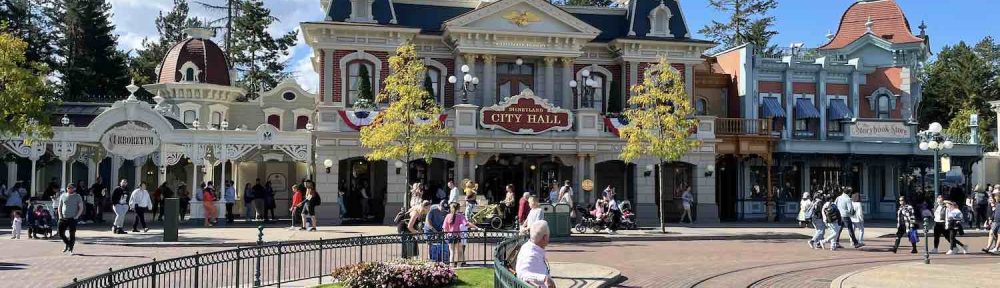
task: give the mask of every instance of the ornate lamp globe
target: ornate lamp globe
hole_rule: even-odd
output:
[[[928,147],[931,149],[935,149],[935,150],[939,148],[939,143],[936,141],[931,141],[928,143]]]
[[[942,127],[940,123],[936,122],[934,122],[929,125],[929,129],[928,130],[934,133],[939,133],[942,131]]]
[[[918,146],[920,150],[924,150],[924,151],[928,150],[929,146],[930,145],[926,142],[920,142]]]
[[[456,83],[457,81],[457,77],[453,75],[448,77],[448,82],[452,84]]]
[[[945,142],[944,140],[943,147],[945,149],[949,149],[953,148],[954,144],[951,140],[946,140]]]

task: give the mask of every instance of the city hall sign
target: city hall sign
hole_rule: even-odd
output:
[[[159,148],[160,144],[160,140],[158,136],[152,128],[147,126],[138,124],[130,121],[122,125],[110,129],[102,136],[101,141],[102,146],[110,153],[121,157],[128,160],[133,160],[139,157],[151,154]]]
[[[544,99],[538,97],[529,89],[525,89],[518,95],[510,97],[498,105],[481,108],[480,113],[480,125],[487,129],[500,129],[514,134],[531,135],[538,134],[549,131],[566,131],[572,127],[572,116],[570,111],[553,106]]]

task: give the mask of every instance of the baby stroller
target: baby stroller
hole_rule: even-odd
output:
[[[479,208],[471,218],[472,222],[481,227],[489,227],[497,230],[512,226],[514,225],[507,215],[505,206],[501,204],[489,204]]]
[[[636,221],[634,212],[632,211],[630,202],[628,200],[624,200],[620,206],[620,209],[622,212],[621,222],[619,228],[627,230],[633,230],[638,229]]]
[[[574,225],[574,229],[579,233],[585,233],[587,229],[591,229],[594,233],[598,233],[606,228],[606,222],[601,218],[606,218],[610,213],[604,213],[603,217],[599,218],[594,215],[587,209],[583,207],[578,206],[576,207],[578,218],[577,223]]]
[[[29,211],[27,211],[25,219],[28,227],[29,238],[41,239],[38,234],[44,235],[46,240],[53,236],[54,216],[51,209],[41,202],[32,202],[29,206]]]

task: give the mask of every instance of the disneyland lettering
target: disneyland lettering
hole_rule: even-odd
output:
[[[552,107],[533,95],[526,96],[517,96],[500,105],[486,107],[481,110],[481,123],[483,127],[494,129],[498,128],[516,134],[538,134],[552,129],[563,130],[571,128],[570,112]]]

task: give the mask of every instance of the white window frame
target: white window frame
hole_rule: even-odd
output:
[[[300,129],[296,128],[298,119],[301,116],[305,116],[308,118],[308,122],[312,123],[314,118],[312,114],[313,114],[313,110],[304,108],[297,108],[299,109],[292,110],[293,115],[292,124],[293,122],[292,127],[299,131],[304,131],[304,129]]]
[[[838,133],[832,136],[843,136],[843,123],[840,122],[840,120],[835,120],[829,119],[827,122],[827,133]],[[827,107],[831,107],[832,100],[839,99],[843,101],[848,107],[846,108],[850,109],[850,107],[847,99],[847,95],[827,95]],[[835,127],[835,126],[839,129],[835,130],[831,130],[831,127]],[[829,118],[829,114],[827,114],[828,119]]]
[[[582,75],[582,70],[590,70],[591,73],[599,73],[604,79],[602,85],[603,96],[601,106],[602,111],[597,111],[602,113],[607,110],[607,105],[612,87],[610,84],[614,79],[614,75],[611,71],[600,65],[592,64],[585,67],[576,72],[575,78],[578,83],[578,88],[585,84],[584,83]],[[577,103],[582,103],[582,99],[577,99]],[[574,97],[579,97],[579,95],[574,95]],[[622,99],[623,102],[626,99]]]
[[[177,82],[184,82],[195,83],[202,82],[200,78],[201,73],[201,69],[197,65],[190,61],[188,61],[183,64],[179,70],[181,74],[181,81]],[[187,79],[187,75],[186,72],[189,68],[194,70],[194,80]]]
[[[370,71],[370,79],[372,82],[373,93],[377,95],[380,92],[382,61],[375,56],[364,51],[357,51],[344,56],[339,60],[339,67],[341,82],[341,102],[346,107],[354,104],[352,103],[348,103],[349,77],[348,63],[357,60],[365,60],[371,62],[374,68],[374,71]]]
[[[262,109],[264,113],[264,118],[262,124],[268,124],[268,118],[272,115],[277,115],[279,118],[279,126],[284,126],[285,120],[285,110],[280,108],[271,107],[271,108]],[[280,127],[275,127],[280,131],[285,131]]]
[[[444,64],[436,60],[429,58],[424,58],[423,61],[424,65],[426,66],[435,68],[439,73],[437,81],[438,85],[438,94],[435,98],[439,105],[444,105],[444,99],[446,92],[446,80],[450,72]]]
[[[668,7],[661,1],[660,5],[653,9],[648,15],[649,21],[650,26],[648,36],[659,37],[673,37],[673,35],[670,31],[670,20],[673,16]],[[658,29],[658,22],[662,22],[663,32]],[[660,21],[656,18],[662,17],[661,16],[665,18]]]
[[[296,91],[290,90],[286,90],[277,95],[284,101],[287,102],[293,102],[297,100],[298,100],[299,96],[302,96]],[[295,97],[291,100],[285,99],[284,95],[287,93],[292,93]]]
[[[708,115],[709,109],[709,105],[710,105],[709,101],[706,97],[698,96],[696,98],[695,96],[695,101],[694,105],[695,115]],[[700,114],[698,114],[697,107],[699,101],[703,101],[704,102],[703,109]]]
[[[792,115],[788,117],[793,117],[793,129],[797,134],[800,133],[808,134],[808,136],[811,136],[811,131],[809,131],[808,123],[808,119],[803,119],[801,120],[795,117],[796,115]],[[815,107],[816,102],[814,94],[793,94],[793,108],[797,103],[799,99],[808,99],[811,104]],[[800,123],[804,123],[805,128],[801,130],[798,127]]]
[[[201,105],[199,104],[187,102],[183,102],[176,105],[180,111],[179,115],[181,115],[181,122],[184,122],[183,116],[186,111],[195,111],[195,120],[198,120],[200,123],[201,115],[200,116],[201,109]],[[190,123],[184,123],[187,124],[192,124]]]
[[[209,127],[220,128],[222,121],[227,121],[228,113],[228,106],[221,104],[213,104],[209,106],[209,114],[210,118],[208,123]],[[219,123],[214,123],[211,117],[217,112],[221,114],[221,118],[219,119]]]

